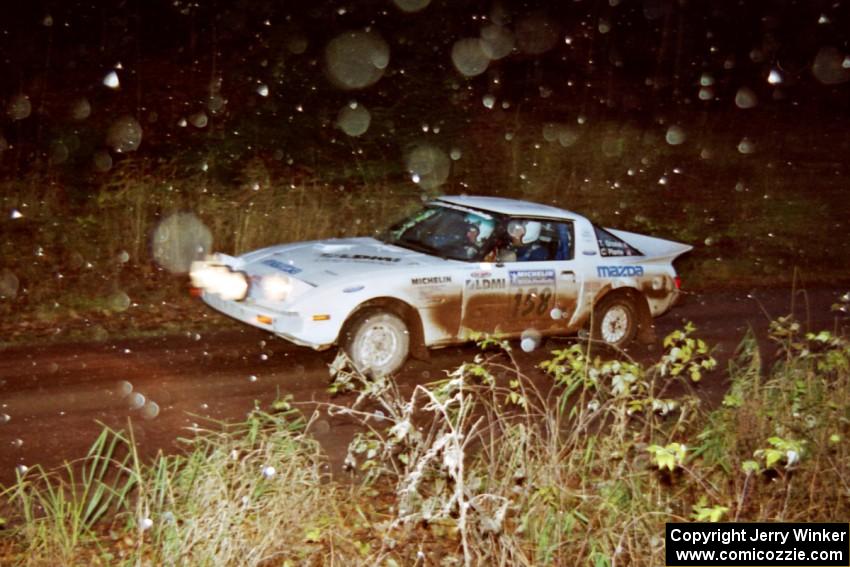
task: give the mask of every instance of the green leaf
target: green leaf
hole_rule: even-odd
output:
[[[785,453],[776,449],[766,449],[764,455],[765,453],[765,459],[766,467],[771,468],[781,460]]]
[[[671,472],[684,461],[687,451],[686,446],[678,443],[672,443],[664,447],[653,445],[647,447],[647,451],[653,455],[656,464],[659,470],[666,468]]]
[[[738,394],[728,393],[724,397],[722,404],[727,407],[736,408],[743,406],[743,401],[742,397]]]
[[[675,469],[675,458],[670,454],[665,452],[663,453],[659,453],[656,457],[659,469],[666,468],[671,471]]]
[[[716,505],[718,506],[709,507],[697,504],[694,508],[694,512],[691,517],[696,521],[701,522],[710,522],[715,523],[720,521],[724,515],[728,512],[729,508],[724,506]]]
[[[319,543],[322,538],[322,529],[319,527],[312,527],[314,528],[306,529],[304,537],[305,541],[311,543]]]
[[[361,556],[368,556],[371,550],[371,546],[369,542],[362,542],[355,540],[354,544]]]
[[[690,377],[693,382],[698,382],[700,381],[702,376],[699,367],[694,366],[696,367],[691,367],[690,373]]]

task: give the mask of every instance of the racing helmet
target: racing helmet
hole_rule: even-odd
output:
[[[518,237],[524,234],[525,230],[524,223],[518,220],[512,220],[507,223],[506,230],[509,235],[513,237]]]
[[[522,244],[529,244],[534,242],[538,240],[540,236],[541,232],[542,224],[537,221],[526,221],[524,229],[525,229],[525,233],[522,239]]]

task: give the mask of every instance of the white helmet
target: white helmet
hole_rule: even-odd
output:
[[[522,244],[528,244],[534,242],[538,240],[540,236],[542,226],[540,222],[536,221],[527,221],[525,224],[525,233],[522,239]]]

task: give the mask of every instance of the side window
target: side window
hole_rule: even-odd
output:
[[[604,257],[625,256],[638,256],[643,255],[639,251],[611,233],[599,227],[594,227],[600,250],[600,254]]]
[[[560,261],[573,259],[574,248],[573,247],[573,224],[570,222],[560,222],[556,223],[552,223],[556,236],[557,245],[555,249],[553,260]]]
[[[500,261],[517,262],[542,261],[560,261],[572,259],[573,255],[573,227],[571,222],[561,222],[532,219],[522,219],[516,218],[509,221],[506,226],[508,240],[499,255]]]

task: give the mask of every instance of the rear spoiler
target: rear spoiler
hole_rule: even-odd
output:
[[[619,230],[606,228],[606,230],[613,234],[638,250],[644,255],[642,261],[667,261],[671,262],[677,257],[692,250],[693,246],[677,242],[630,232]]]

